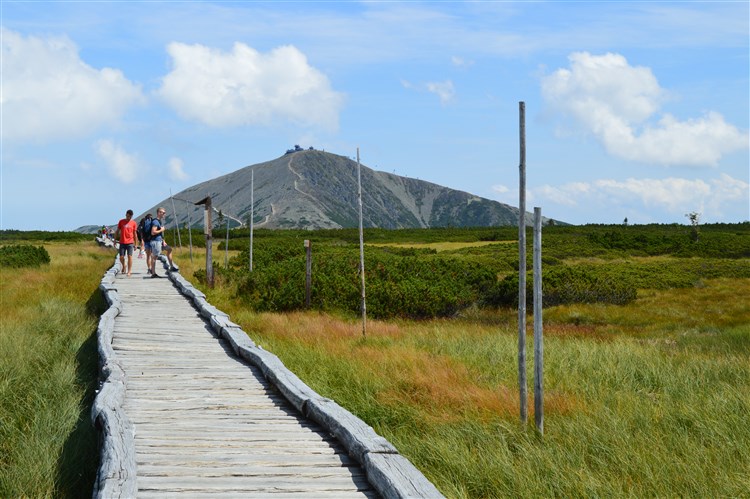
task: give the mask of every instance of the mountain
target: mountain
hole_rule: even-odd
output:
[[[172,225],[175,213],[180,226],[203,227],[204,208],[193,204],[211,195],[214,211],[212,218],[215,223],[219,211],[232,221],[230,226],[248,223],[251,210],[251,175],[254,175],[254,227],[315,229],[358,227],[358,202],[357,163],[346,157],[317,150],[297,148],[274,160],[246,167],[223,176],[194,185],[155,205],[138,216],[138,221],[146,213],[155,214],[158,206],[166,207],[168,225]],[[455,226],[459,227],[517,225],[518,208],[428,182],[370,169],[361,165],[363,226],[393,229]],[[533,215],[527,214],[527,224],[533,224]]]

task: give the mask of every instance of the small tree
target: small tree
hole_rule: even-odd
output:
[[[691,225],[691,229],[690,238],[693,242],[697,242],[699,240],[700,230],[699,226],[700,222],[700,213],[696,212],[692,212],[685,215],[690,221]]]
[[[216,221],[215,228],[219,228],[223,227],[225,219],[225,217],[223,214],[222,210],[220,208]]]

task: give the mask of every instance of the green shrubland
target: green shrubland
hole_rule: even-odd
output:
[[[702,280],[725,276],[750,277],[750,224],[704,226],[699,242],[691,239],[689,228],[678,225],[628,226],[544,227],[542,260],[543,302],[545,306],[575,303],[628,304],[637,298],[639,289],[667,289],[699,285]],[[516,307],[518,299],[518,244],[508,244],[518,233],[512,228],[365,230],[365,273],[368,313],[377,318],[417,318],[450,317],[470,307]],[[358,313],[360,306],[359,237],[356,229],[308,231],[296,230],[273,231],[261,230],[254,234],[253,271],[249,271],[249,234],[246,229],[230,231],[229,248],[241,253],[232,259],[229,266],[215,265],[225,282],[234,286],[236,297],[257,311],[289,311],[305,309],[305,258],[303,240],[310,240],[313,247],[311,309]],[[527,300],[532,301],[532,249],[530,241],[527,250]],[[439,241],[467,243],[467,247],[439,252],[429,246]],[[480,241],[490,243],[479,246],[468,244]],[[200,272],[195,276],[200,280],[205,275]]]
[[[37,246],[22,244],[14,245],[0,246],[0,267],[11,267],[15,268],[39,266],[50,262],[50,257],[44,246]]]

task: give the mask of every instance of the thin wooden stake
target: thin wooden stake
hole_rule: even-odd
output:
[[[191,263],[193,262],[192,241],[192,233],[191,220],[189,204],[187,200],[185,200],[188,220],[188,224],[189,246],[189,251]]]
[[[227,215],[227,217],[225,217],[226,221],[226,229],[225,250],[225,269],[228,269],[228,252],[229,230],[229,225],[230,219]],[[229,206],[229,210],[231,213],[231,194],[230,197]]]
[[[518,229],[519,247],[519,289],[518,318],[518,371],[520,406],[520,417],[522,424],[526,424],[528,420],[527,397],[526,356],[526,226],[525,222],[526,202],[526,170],[525,117],[525,104],[522,100],[519,104],[520,157],[519,172],[519,225]]]
[[[306,269],[305,292],[305,307],[309,309],[311,302],[311,265],[312,261],[311,254],[311,240],[304,240],[304,245],[306,252]]]
[[[533,300],[534,316],[534,399],[535,425],[540,434],[544,434],[543,381],[543,320],[542,267],[542,211],[540,207],[534,207],[534,216],[533,263],[534,296]]]
[[[170,198],[173,210],[173,214],[177,231],[177,237],[179,245],[179,248],[182,249],[180,232],[178,220],[177,222],[177,215],[174,200],[171,189],[170,187]]]
[[[251,172],[251,207],[249,228],[250,228],[249,256],[249,269],[252,273],[253,269],[253,240],[254,218],[254,168]]]
[[[366,304],[365,281],[364,255],[363,236],[363,206],[362,199],[361,176],[361,168],[360,163],[359,148],[357,148],[357,167],[358,189],[359,221],[360,262],[361,286],[361,302],[362,324],[362,332],[363,336],[366,336]]]

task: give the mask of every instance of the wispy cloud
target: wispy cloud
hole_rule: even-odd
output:
[[[702,117],[681,121],[667,113],[657,115],[667,92],[659,86],[658,81],[649,68],[631,66],[623,56],[618,54],[593,55],[586,52],[570,54],[570,68],[562,68],[542,78],[542,94],[550,106],[573,119],[601,142],[610,154],[629,160],[652,164],[694,166],[716,166],[723,155],[748,147],[748,135],[725,121],[719,113],[709,112]]]
[[[120,70],[109,68],[95,69],[80,59],[76,45],[68,37],[27,37],[1,27],[2,31],[3,74],[2,106],[3,110],[3,138],[13,141],[30,141],[41,143],[53,140],[83,137],[102,126],[116,123],[131,106],[145,102],[140,86],[127,80]]]
[[[401,84],[404,88],[420,92],[426,92],[434,94],[439,97],[441,104],[445,105],[452,100],[455,95],[455,89],[452,81],[448,80],[441,82],[430,82],[415,84],[406,80],[401,80]]]
[[[429,82],[425,85],[428,91],[435,94],[439,97],[442,104],[446,104],[452,100],[455,94],[455,90],[452,81],[448,80],[441,82]]]
[[[658,209],[678,216],[691,211],[703,212],[715,218],[722,215],[726,207],[735,206],[741,203],[747,204],[750,199],[750,184],[722,173],[718,178],[708,180],[676,178],[653,179],[649,178],[641,179],[629,178],[625,180],[601,179],[588,182],[574,182],[556,186],[544,185],[530,190],[538,200],[569,207],[582,206],[595,210],[603,206],[615,206],[620,205],[641,206],[641,210]]]
[[[172,180],[179,181],[187,180],[189,177],[184,169],[183,161],[179,158],[173,157],[169,159],[168,168],[169,176]]]
[[[158,95],[182,117],[213,127],[224,127],[246,125],[271,125],[286,121],[305,126],[320,127],[330,130],[337,130],[339,113],[344,101],[343,94],[333,90],[327,77],[309,64],[305,55],[294,46],[282,46],[264,54],[242,43],[235,43],[230,53],[201,45],[189,45],[174,42],[167,47],[174,68],[163,79]]]
[[[136,156],[125,151],[120,145],[109,139],[104,139],[99,141],[95,145],[95,151],[100,158],[104,161],[111,174],[122,182],[128,184],[136,180],[146,169],[140,162]]]

